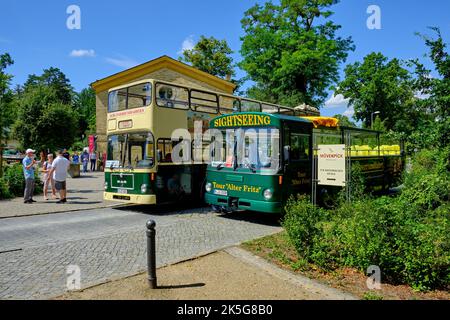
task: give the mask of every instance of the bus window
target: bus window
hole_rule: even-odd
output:
[[[261,110],[261,104],[258,102],[242,99],[241,102],[241,112],[260,112]]]
[[[188,98],[189,96],[188,89],[182,87],[157,83],[156,86],[156,102],[159,107],[163,107],[186,110],[189,109],[189,103]]]
[[[152,167],[154,163],[153,150],[153,137],[151,133],[134,133],[132,134],[126,134],[112,135],[108,137],[107,155],[107,159],[111,162],[113,167],[127,167],[136,168],[143,167],[147,168]]]
[[[172,153],[173,147],[178,142],[173,142],[171,139],[167,138],[162,138],[158,139],[157,147],[158,161],[164,163],[172,162]]]
[[[291,161],[307,160],[309,159],[310,139],[309,135],[302,134],[296,133],[291,133],[290,143],[291,153]]]
[[[123,88],[123,89],[113,91],[109,93],[108,100],[108,112],[114,112],[124,110],[127,108],[126,102],[127,104],[127,88]]]
[[[293,110],[286,108],[280,107],[279,112],[281,114],[285,115],[294,116],[295,114],[294,110]]]
[[[218,113],[219,101],[218,96],[215,94],[205,92],[196,90],[191,90],[190,104],[193,111],[209,113],[216,114]]]
[[[277,106],[266,104],[263,103],[262,106],[262,112],[264,112],[274,114],[278,113],[279,109]]]
[[[226,96],[219,95],[219,101],[220,113],[223,114],[227,114],[235,112],[239,110],[239,100],[235,98]]]
[[[151,104],[151,84],[149,83],[144,83],[146,84],[141,84],[133,86],[128,88],[128,95],[127,93],[128,100],[128,104],[127,108],[129,109],[142,107],[147,106]]]

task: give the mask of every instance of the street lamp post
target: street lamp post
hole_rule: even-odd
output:
[[[371,129],[373,129],[373,123],[374,119],[373,121],[373,116],[377,114],[380,114],[380,111],[376,111],[372,113],[371,114]]]

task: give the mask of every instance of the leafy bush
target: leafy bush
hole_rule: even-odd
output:
[[[15,164],[7,167],[6,168],[3,179],[8,182],[7,183],[9,190],[10,194],[16,196],[23,196],[25,185],[25,179],[23,171],[22,164]],[[34,194],[38,194],[42,193],[43,188],[42,187],[40,179],[38,174],[38,170],[35,170],[35,187]]]
[[[0,178],[0,199],[8,199],[12,197],[12,195],[9,190],[9,187],[7,183],[4,178]]]
[[[450,285],[450,211],[449,192],[450,188],[449,159],[450,151],[444,150],[440,152],[423,151],[415,157],[411,172],[406,175],[404,191],[398,197],[360,198],[350,204],[342,203],[333,211],[313,207],[306,198],[301,198],[296,201],[290,201],[286,208],[286,215],[283,225],[302,258],[325,269],[331,269],[343,266],[355,267],[364,271],[371,265],[379,265],[384,280],[394,283],[408,283],[420,291]]]
[[[301,255],[308,256],[312,247],[314,238],[320,230],[317,225],[319,221],[323,220],[324,210],[313,205],[309,201],[307,197],[300,196],[297,201],[291,198],[288,202],[285,217],[283,221],[283,225],[287,232],[293,244]]]
[[[23,171],[22,166],[21,164],[13,164],[15,165],[8,166],[5,171],[4,176],[4,178],[7,182],[9,187],[9,191],[15,196],[19,196],[23,195],[24,190],[25,186],[25,180]]]

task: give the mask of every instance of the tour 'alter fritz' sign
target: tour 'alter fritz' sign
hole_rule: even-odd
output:
[[[215,119],[214,122],[214,128],[225,127],[229,127],[252,126],[266,126],[271,124],[271,117],[266,115],[252,114],[241,114],[237,115],[230,115]]]
[[[345,145],[318,145],[318,185],[341,186],[345,186],[346,171],[345,154]]]

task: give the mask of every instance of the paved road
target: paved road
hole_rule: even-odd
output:
[[[0,219],[0,299],[43,299],[61,294],[66,291],[67,269],[68,265],[78,265],[81,271],[81,287],[87,287],[111,279],[123,277],[146,270],[146,251],[145,222],[153,218],[157,224],[157,265],[159,266],[190,258],[251,239],[281,231],[275,219],[247,213],[220,215],[210,212],[206,209],[195,209],[179,211],[171,211],[161,208],[151,210],[140,207],[127,207],[123,208],[111,208],[37,216]]]
[[[103,189],[104,177],[103,172],[90,172],[78,178],[67,178],[68,194],[68,203],[64,205],[56,204],[56,200],[44,200],[43,195],[35,195],[34,198],[37,202],[31,205],[24,205],[22,196],[9,200],[0,200],[0,219],[5,218],[25,216],[52,213],[70,211],[96,209],[115,206],[118,202],[107,201],[103,200]]]

